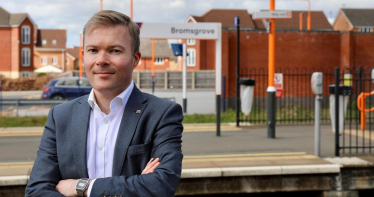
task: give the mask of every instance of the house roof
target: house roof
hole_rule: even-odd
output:
[[[18,26],[27,16],[31,22],[32,22],[35,27],[36,25],[29,15],[26,13],[22,13],[12,14],[7,11],[1,7],[0,8],[0,26]]]
[[[75,46],[73,46],[71,47],[66,49],[66,52],[70,54],[72,56],[77,59],[79,59],[79,47]]]
[[[26,16],[28,16],[27,13],[21,13],[19,14],[11,14],[10,16],[9,25],[17,25],[21,23]]]
[[[364,26],[374,26],[374,9],[348,9],[344,8],[340,10],[343,12],[353,26],[355,27]]]
[[[175,57],[170,46],[169,45],[167,40],[161,39],[157,39],[159,40],[155,40],[155,56],[157,57],[161,57],[166,58],[175,59]],[[152,56],[152,40],[148,39],[141,39],[140,44],[140,51],[142,55],[142,57],[147,58],[151,58]]]
[[[40,48],[57,49],[65,49],[66,47],[66,30],[62,29],[38,29],[36,47],[40,49]],[[46,44],[44,46],[43,44],[43,40],[46,40]],[[56,40],[56,43],[54,44],[53,45],[53,40]]]
[[[299,14],[302,13],[303,29],[307,29],[307,21],[308,11],[292,11],[292,18],[290,19],[280,19],[275,22],[276,29],[299,29]],[[328,21],[323,11],[311,11],[311,30],[333,30],[332,26]]]
[[[251,28],[255,29],[255,25],[253,21],[247,11],[247,10],[224,9],[223,9],[213,9],[200,16],[201,17],[195,16],[189,16],[191,17],[197,22],[219,22],[221,23],[223,28],[235,27],[234,24],[234,18],[235,16],[239,16],[240,20],[240,27],[243,28]]]
[[[3,26],[8,26],[9,24],[10,16],[11,14],[1,7],[0,8],[0,25]]]

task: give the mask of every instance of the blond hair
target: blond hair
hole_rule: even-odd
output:
[[[91,17],[87,22],[84,27],[83,32],[83,44],[85,36],[89,31],[92,27],[98,26],[113,27],[118,25],[122,25],[126,27],[132,39],[132,54],[135,55],[135,53],[139,51],[140,40],[139,36],[140,32],[138,25],[131,20],[128,16],[119,12],[114,11],[110,10],[105,10],[98,12]]]

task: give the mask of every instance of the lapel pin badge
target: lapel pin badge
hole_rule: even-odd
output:
[[[141,113],[141,110],[136,110],[136,113],[139,114]]]

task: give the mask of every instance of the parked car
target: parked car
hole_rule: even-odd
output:
[[[47,84],[43,87],[42,99],[52,99],[61,100],[66,99],[70,100],[90,93],[92,88],[87,78],[79,77],[70,77],[66,78],[59,78],[53,79]]]

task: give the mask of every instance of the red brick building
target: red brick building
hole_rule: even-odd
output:
[[[339,13],[335,21],[333,26],[335,31],[346,31],[361,32],[365,32],[369,33],[373,32],[374,24],[374,9],[351,9],[343,8],[345,9],[340,9]]]
[[[33,61],[34,46],[36,39],[36,32],[37,28],[36,25],[31,18],[27,13],[15,14],[11,14],[2,8],[0,6],[0,71],[0,75],[10,78],[17,78],[21,76],[27,77],[35,69]]]
[[[74,62],[70,63],[69,59],[66,52],[66,42],[67,38],[66,34],[66,30],[62,29],[37,29],[37,40],[35,44],[34,63],[35,69],[48,65],[51,65],[64,71],[70,70],[74,70]]]
[[[155,40],[155,61],[154,59],[155,70],[179,70],[177,61],[176,63],[177,58],[174,55],[171,48],[168,43],[168,41],[164,39],[157,39],[159,40]],[[152,70],[152,40],[148,39],[141,39],[140,43],[140,47],[139,49],[141,53],[141,59],[138,65],[135,69],[136,70]]]
[[[331,71],[335,67],[355,69],[359,66],[374,66],[374,34],[370,33],[342,32],[334,31],[322,11],[311,11],[311,31],[306,30],[307,11],[303,11],[303,30],[299,31],[299,13],[302,11],[292,11],[292,19],[284,19],[276,21],[276,50],[275,54],[276,70],[311,68],[331,68]],[[245,10],[212,10],[199,17],[195,16],[191,16],[185,21],[194,23],[203,22],[222,22],[222,73],[226,78],[226,97],[230,98],[235,97],[236,61],[237,34],[234,25],[234,16],[240,16],[240,67],[247,70],[262,69],[267,74],[268,62],[268,34],[266,31],[266,20],[253,20],[250,14]],[[187,48],[196,50],[196,65],[195,69],[205,70],[206,69],[215,69],[215,41],[196,40],[194,45],[187,45]],[[288,95],[288,91],[284,90],[285,96],[303,96],[303,91],[311,91],[309,90],[303,90],[294,95]],[[257,87],[266,90],[266,84],[256,83]],[[294,82],[286,81],[284,83],[292,84]]]

